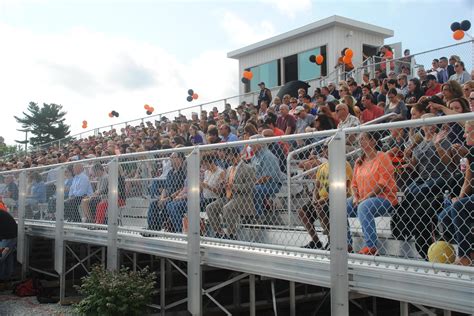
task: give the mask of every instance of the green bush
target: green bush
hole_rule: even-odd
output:
[[[147,268],[137,272],[132,272],[127,268],[121,268],[119,271],[111,272],[100,266],[94,266],[90,275],[82,278],[82,285],[77,287],[79,293],[85,297],[80,303],[76,305],[76,312],[82,315],[137,315],[142,314],[146,309],[146,305],[151,303],[152,297],[156,292],[155,288],[156,278],[155,273],[150,273]]]

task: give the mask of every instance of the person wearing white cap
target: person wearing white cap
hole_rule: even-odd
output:
[[[312,114],[307,113],[305,107],[301,106],[297,106],[294,111],[294,115],[297,119],[296,124],[296,133],[304,133],[306,128],[312,124],[315,118]]]

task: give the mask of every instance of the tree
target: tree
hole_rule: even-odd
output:
[[[62,106],[53,103],[49,104],[44,103],[42,107],[40,108],[37,103],[30,102],[28,106],[27,111],[22,113],[24,116],[23,118],[15,117],[18,123],[22,124],[22,128],[31,130],[31,132],[34,136],[30,138],[29,142],[32,146],[41,145],[56,140],[64,138],[70,134],[69,126],[64,123],[66,112],[62,110]],[[23,141],[15,141],[21,143]]]
[[[8,145],[1,141],[0,144],[0,157],[10,154],[16,153],[18,150],[19,149],[15,146],[17,145]],[[0,137],[0,138],[4,138],[2,137]]]

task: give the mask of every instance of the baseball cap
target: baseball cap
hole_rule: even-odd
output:
[[[304,111],[304,107],[302,106],[297,106],[294,111],[295,114],[299,114],[300,112]]]
[[[264,82],[260,82],[258,85],[258,86],[265,85],[265,83]]]
[[[432,80],[437,80],[436,76],[432,75],[434,74],[429,74],[428,76],[427,74],[426,80],[429,80],[427,81]]]

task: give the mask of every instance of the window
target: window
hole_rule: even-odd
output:
[[[322,46],[305,52],[299,53],[297,57],[298,59],[298,79],[304,81],[309,80],[320,77],[326,74],[326,47]],[[312,55],[319,55],[319,54],[323,55],[324,59],[323,63],[320,65],[310,62],[309,57]]]
[[[279,60],[275,60],[268,63],[253,67],[250,68],[250,71],[253,73],[253,77],[250,83],[249,91],[246,84],[245,91],[248,92],[252,92],[259,91],[258,83],[263,81],[268,89],[280,85],[280,69]]]

